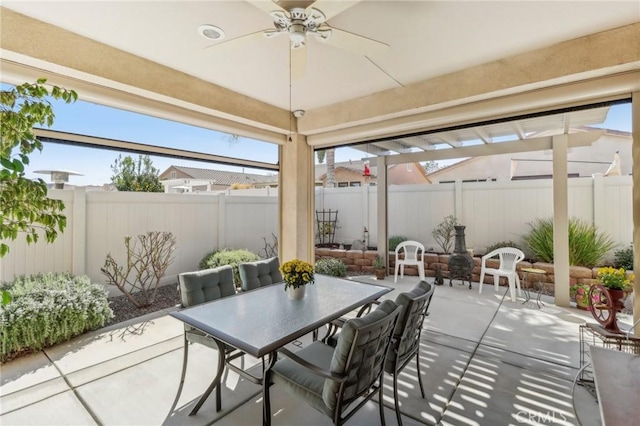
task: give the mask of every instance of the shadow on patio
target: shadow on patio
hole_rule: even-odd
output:
[[[582,387],[577,386],[574,395],[572,385],[579,367],[579,325],[593,320],[588,312],[554,306],[551,298],[543,297],[545,304],[540,310],[532,303],[512,302],[505,297],[506,287],[478,295],[476,283],[473,290],[456,284],[437,287],[422,336],[421,363],[426,399],[421,398],[413,362],[399,376],[399,394],[404,424],[480,425],[533,424],[578,424],[573,409],[573,396],[583,425],[600,425],[598,407],[594,398]],[[174,412],[169,412],[178,387],[182,362],[182,323],[168,315],[166,311],[93,332],[66,343],[3,365],[0,422],[4,425],[102,424],[107,425],[231,425],[260,424],[262,412],[261,388],[230,372],[226,373],[222,396],[223,410],[216,414],[213,395],[208,399],[197,415],[189,417],[188,412],[214,376],[217,352],[200,345],[192,345],[184,390]],[[274,386],[272,390],[273,424],[301,425],[330,424],[330,420],[306,404]],[[349,421],[350,425],[379,424],[377,405],[371,401]],[[386,422],[396,424],[391,380],[387,376],[385,383]],[[389,277],[384,283],[396,289],[387,298],[412,287],[418,280],[414,277],[406,277],[395,285]],[[293,351],[310,342],[310,335],[288,346]],[[258,361],[246,356],[245,366],[254,364]],[[370,277],[353,277],[361,281],[376,282]]]

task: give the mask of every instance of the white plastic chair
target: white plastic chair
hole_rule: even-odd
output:
[[[516,265],[524,259],[524,254],[520,249],[509,247],[503,247],[495,250],[483,256],[482,260],[479,287],[479,293],[481,293],[485,273],[493,275],[495,291],[499,291],[499,277],[503,276],[507,277],[509,285],[511,300],[515,302],[515,286],[517,286],[518,294],[522,295],[519,278],[516,269]],[[498,269],[486,267],[486,260],[499,254],[500,265]]]
[[[398,271],[400,267],[401,278],[404,278],[404,265],[417,266],[418,268],[420,280],[425,280],[424,265],[424,252],[425,250],[424,245],[416,241],[403,241],[396,247],[395,254],[395,271],[394,282],[397,283]],[[399,253],[404,250],[404,259],[400,259]]]

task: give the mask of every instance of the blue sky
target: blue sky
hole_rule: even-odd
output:
[[[82,101],[71,104],[54,101],[55,122],[51,129],[69,132],[154,145],[177,147],[182,149],[238,158],[274,163],[278,161],[278,150],[275,144],[268,143],[242,138],[237,142],[232,142],[229,135],[214,131]],[[50,177],[40,174],[33,174],[34,170],[64,169],[77,171],[85,176],[71,176],[69,183],[75,185],[100,185],[111,182],[111,166],[120,153],[113,151],[54,144],[44,144],[43,152],[34,152],[30,157],[31,161],[26,173],[28,177],[39,177],[48,182]],[[606,121],[599,127],[627,131],[631,131],[631,111],[630,104],[612,106]],[[154,166],[162,172],[171,165],[176,165],[242,172],[243,168],[151,156]],[[336,151],[336,161],[346,161],[350,159],[361,159],[367,155],[363,152],[348,148],[341,148]],[[245,172],[266,174],[271,172],[246,168]],[[2,83],[2,89],[5,90],[11,86]]]
[[[232,142],[230,135],[219,132],[100,105],[79,100],[71,105],[53,100],[55,119],[52,129],[61,131],[161,146],[175,147],[182,149],[230,157],[273,163],[278,163],[278,149],[277,145],[241,137],[237,142]],[[71,176],[69,183],[75,185],[100,185],[110,182],[113,174],[111,166],[120,153],[116,151],[104,150],[49,143],[45,143],[42,152],[34,152],[30,157],[30,162],[26,173],[28,177],[39,177],[49,182],[48,175],[36,174],[32,171],[60,169],[77,171],[84,176]],[[154,166],[162,172],[172,165],[176,165],[242,172],[242,168],[238,167],[151,156]],[[336,161],[346,161],[350,159],[359,159],[366,155],[362,152],[351,149],[344,149],[336,153]],[[247,168],[246,173],[270,174],[274,172]],[[131,155],[137,159],[137,155],[122,152],[122,156]],[[2,85],[3,89],[10,86]]]

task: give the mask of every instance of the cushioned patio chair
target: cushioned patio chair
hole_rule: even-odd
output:
[[[274,257],[269,259],[251,262],[242,263],[238,265],[243,291],[247,291],[262,287],[264,286],[283,282],[283,278],[279,270],[279,266],[280,266],[278,257]]]
[[[420,338],[424,320],[427,315],[431,300],[434,293],[435,285],[421,280],[414,288],[407,292],[400,293],[396,298],[395,302],[401,309],[394,331],[393,338],[385,364],[385,372],[391,375],[393,380],[394,402],[398,424],[402,426],[398,395],[398,376],[415,356],[416,362],[417,377],[422,397],[426,398],[421,377],[420,362]],[[335,346],[340,333],[326,340],[329,345]]]
[[[394,401],[398,425],[402,425],[398,395],[398,376],[415,356],[417,376],[422,398],[426,398],[421,377],[420,362],[420,338],[424,320],[428,314],[428,310],[436,285],[421,280],[411,291],[400,293],[396,298],[396,303],[402,308],[394,332],[393,338],[385,364],[385,372],[391,375],[393,379]]]
[[[394,282],[397,283],[398,273],[399,269],[402,279],[404,276],[404,265],[415,266],[418,268],[420,281],[425,279],[424,264],[424,254],[425,250],[424,245],[419,242],[409,240],[401,242],[396,248],[395,253],[395,269]],[[400,258],[400,253],[404,250],[404,258]]]
[[[236,294],[232,267],[227,265],[221,267],[193,272],[182,273],[178,275],[180,294],[182,307],[187,308]],[[242,356],[242,353],[209,336],[197,329],[185,324],[184,329],[184,341],[183,364],[179,388],[174,404],[174,408],[182,391],[185,379],[188,357],[189,343],[198,343],[216,349],[220,352],[218,358],[218,369],[216,377],[193,409],[190,415],[196,414],[201,406],[213,390],[224,369],[226,356],[237,353]],[[221,411],[221,399],[220,386],[217,386],[216,395],[216,410]]]
[[[503,247],[492,251],[482,257],[480,278],[479,283],[479,294],[481,294],[483,282],[485,274],[489,274],[493,275],[495,291],[499,292],[499,277],[503,276],[507,277],[508,281],[511,299],[514,303],[516,301],[515,288],[517,285],[518,294],[522,295],[519,278],[516,269],[517,264],[524,259],[524,253],[519,249],[511,247]],[[486,265],[487,260],[495,256],[499,256],[499,268],[488,268]]]
[[[378,392],[379,398],[379,411],[382,425],[385,425],[382,380],[385,360],[400,309],[394,302],[388,300],[381,303],[376,310],[363,317],[351,319],[345,323],[335,348],[321,342],[315,342],[295,353],[281,348],[277,353],[287,357],[276,362],[272,369],[272,384],[280,385],[303,399],[317,410],[330,417],[335,425],[342,425]]]

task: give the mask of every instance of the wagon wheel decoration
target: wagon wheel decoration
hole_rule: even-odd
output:
[[[588,297],[589,304],[591,313],[598,323],[611,332],[619,332],[616,321],[616,312],[611,295],[607,288],[600,284],[596,284],[591,286]]]

